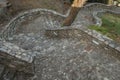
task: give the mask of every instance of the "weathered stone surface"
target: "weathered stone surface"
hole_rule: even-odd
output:
[[[31,54],[33,53],[23,50],[25,49],[22,49],[15,45],[11,43],[9,43],[5,41],[0,41],[0,63],[1,63],[7,66],[16,70],[21,71],[28,73],[32,73],[32,71],[30,71],[31,69],[27,69],[27,67],[30,68],[32,65],[33,67],[32,63],[34,58]]]
[[[22,13],[13,19],[5,28],[2,32],[1,34],[1,38],[7,40],[9,43],[1,44],[6,47],[2,48],[1,47],[2,52],[8,53],[14,53],[9,55],[12,55],[12,57],[8,57],[8,62],[11,63],[9,59],[13,59],[17,60],[13,62],[16,68],[15,63],[24,65],[22,64],[27,61],[29,60],[23,57],[27,55],[25,54],[23,53],[30,53],[25,51],[28,50],[31,52],[35,52],[32,54],[36,55],[35,68],[36,74],[38,79],[45,80],[77,80],[75,79],[82,80],[98,80],[111,79],[119,80],[119,76],[117,76],[120,72],[120,61],[119,52],[108,46],[110,41],[111,42],[109,38],[105,38],[105,40],[99,34],[94,31],[91,31],[83,27],[86,27],[81,23],[85,23],[88,22],[89,24],[89,20],[84,21],[80,20],[79,19],[81,19],[79,13],[78,15],[78,22],[73,22],[73,27],[65,28],[66,27],[61,28],[61,22],[66,16],[50,10],[42,9],[35,9]],[[95,4],[94,5],[87,6],[90,8],[82,8],[84,9],[82,14],[84,14],[84,12],[88,15],[87,13],[91,13],[93,9],[98,11],[100,9],[98,8],[92,8],[96,6],[101,8],[101,5]],[[25,67],[21,69],[18,68],[19,71],[25,71],[30,67]],[[27,23],[28,24],[25,24],[21,23],[26,21],[24,20],[34,20],[32,23],[32,21]],[[21,47],[8,47],[11,46],[15,46],[10,43],[12,43]],[[102,43],[102,41],[106,41],[109,43],[106,45]],[[22,31],[18,31],[15,35],[15,33],[18,28]],[[33,19],[35,15],[37,15],[37,19]],[[102,6],[102,8],[109,8],[106,6]],[[44,31],[46,35],[50,37],[51,38],[49,38],[44,35]],[[22,59],[22,62],[17,63],[20,60],[18,59]],[[3,55],[2,53],[2,56],[8,56],[8,55],[9,54]],[[119,49],[119,45],[118,45],[116,49]],[[12,63],[12,66],[10,63],[10,66],[14,67]],[[24,54],[24,55],[21,56],[21,54]],[[24,78],[20,78],[21,80]],[[16,49],[15,54],[14,52]],[[16,80],[18,80],[17,77]],[[10,45],[8,46],[5,45]],[[8,49],[7,51],[5,50]]]

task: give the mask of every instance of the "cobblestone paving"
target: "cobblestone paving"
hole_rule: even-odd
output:
[[[107,78],[109,80],[119,80],[120,69],[119,64],[120,66],[120,61],[113,57],[108,54],[111,53],[108,48],[102,48],[96,45],[90,41],[82,39],[78,40],[79,39],[50,39],[46,40],[46,38],[41,35],[32,34],[28,34],[28,35],[23,36],[19,35],[16,36],[19,36],[15,38],[15,41],[17,41],[17,39],[23,41],[15,44],[21,44],[20,46],[24,48],[24,49],[28,49],[36,51],[36,56],[37,54],[36,61],[36,72],[38,80],[40,79],[45,80],[52,80],[56,79],[61,80],[72,80],[76,79],[89,80],[94,80],[98,79],[103,80]],[[114,50],[113,53],[115,53]],[[29,35],[29,38],[28,36]],[[36,39],[38,40],[35,40]]]
[[[37,79],[48,80],[74,80],[78,79],[85,80],[115,80],[119,80],[120,68],[120,61],[113,57],[108,54],[111,53],[115,53],[114,51],[112,52],[108,51],[111,49],[105,48],[105,49],[100,47],[96,45],[90,41],[83,39],[58,39],[50,39],[46,40],[46,38],[41,35],[32,34],[28,34],[28,35],[23,36],[19,35],[16,36],[19,36],[15,38],[15,41],[20,40],[24,42],[15,43],[17,44],[21,44],[20,46],[26,49],[29,49],[36,52],[37,57],[36,58],[36,64],[35,62],[36,67],[36,71]],[[28,36],[29,35],[29,38]],[[35,40],[36,39],[38,40]]]
[[[91,36],[87,35],[86,33],[81,31],[77,33],[71,37],[59,37],[53,38],[46,36],[45,35],[45,29],[49,27],[52,28],[60,27],[60,22],[63,20],[58,20],[53,17],[54,16],[49,16],[51,13],[46,16],[40,16],[32,21],[28,21],[27,19],[27,23],[24,19],[24,17],[23,15],[21,19],[23,20],[22,23],[19,23],[19,18],[16,18],[15,26],[11,26],[18,28],[14,30],[18,31],[15,34],[7,39],[7,41],[12,43],[18,46],[23,49],[35,53],[32,55],[36,56],[35,63],[35,70],[36,74],[33,78],[27,79],[20,78],[18,77],[22,75],[16,74],[15,80],[35,80],[33,79],[40,80],[119,80],[120,78],[119,76],[120,72],[120,63],[119,59],[120,59],[119,55],[115,55],[118,54],[120,53],[120,52],[119,52],[99,41]],[[70,30],[70,32],[65,31],[64,34],[67,34],[71,35],[72,34]],[[84,25],[85,24],[79,24],[75,23],[75,25],[76,25],[80,27]],[[9,30],[5,33],[10,32],[9,29],[12,30],[9,28],[5,28]],[[57,35],[56,33],[53,34]],[[86,20],[85,20],[86,22],[88,21]],[[54,24],[58,23],[57,24],[57,25]],[[85,17],[83,20],[84,21]],[[9,24],[12,25],[14,24]]]
[[[25,28],[21,28],[21,30],[17,34],[19,35],[15,35],[7,40],[12,43],[13,43],[26,50],[35,51],[36,55],[35,67],[36,69],[36,76],[37,80],[80,80],[119,80],[120,68],[120,63],[119,58],[114,57],[114,55],[110,55],[111,53],[115,54],[120,53],[116,51],[109,47],[102,46],[98,44],[97,43],[96,39],[93,38],[89,36],[89,37],[84,35],[84,33],[82,34],[78,34],[79,38],[74,37],[72,38],[49,38],[44,35],[44,28],[45,27],[41,26],[38,28],[34,27],[40,25],[39,20],[40,22],[41,18],[37,18],[36,20],[27,24],[22,25],[22,27],[27,27]],[[32,34],[31,32],[32,29]]]

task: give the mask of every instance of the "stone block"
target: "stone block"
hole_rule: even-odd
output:
[[[33,63],[34,57],[33,55],[32,57],[32,53],[20,48],[20,47],[17,46],[11,43],[9,43],[5,41],[0,41],[0,63],[6,66],[16,70],[18,71],[22,71],[29,74],[33,74],[34,72],[33,73],[34,69],[33,71],[34,67]]]

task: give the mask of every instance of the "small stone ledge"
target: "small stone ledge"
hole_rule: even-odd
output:
[[[97,31],[93,31],[88,29],[84,29],[82,25],[82,28],[73,28],[75,29],[68,27],[70,28],[64,28],[64,27],[60,29],[61,28],[55,29],[51,29],[45,30],[48,32],[46,33],[45,34],[52,37],[56,37],[61,36],[62,39],[62,37],[66,38],[66,36],[71,37],[80,37],[81,35],[85,37],[86,37],[86,35],[84,36],[85,35],[81,33],[81,34],[82,35],[78,34],[81,30],[82,31],[105,43],[105,44],[110,46],[110,47],[114,48],[118,51],[120,51],[120,44],[117,43],[105,36],[101,35],[102,34],[95,32]],[[8,61],[6,60],[11,61],[6,64],[12,63],[12,65],[12,67],[14,62],[15,64],[13,65],[15,65],[17,61],[17,65],[22,64],[24,66],[25,66],[24,63],[26,64],[27,62],[31,64],[32,60],[32,57],[30,55],[26,55],[26,57],[24,53],[31,54],[31,52],[26,51],[22,49],[17,46],[13,45],[14,44],[3,42],[5,41],[0,41],[0,49],[4,49],[2,50],[0,50],[0,56],[1,54],[6,61],[6,62]],[[63,15],[54,11],[45,9],[32,9],[34,10],[27,11],[23,13],[21,13],[10,21],[5,27],[5,29],[1,32],[0,37],[3,39],[5,39],[13,35],[14,35],[14,33],[18,25],[28,17],[31,16],[40,14],[38,15],[44,15],[44,14],[46,15],[51,13],[51,14],[64,18],[67,16],[65,15]],[[91,6],[92,9],[92,5],[87,6],[82,9],[89,10],[89,6]],[[104,5],[99,4],[101,5],[96,4],[96,5],[93,5],[93,7],[97,5],[98,7],[102,6]],[[27,70],[25,69],[23,69],[23,66],[21,71]],[[7,56],[9,56],[8,59],[4,58]],[[109,7],[105,6],[106,9]],[[10,46],[5,46],[7,45],[8,45]],[[11,64],[9,65],[10,67],[11,65]],[[62,35],[61,33],[62,30]],[[9,60],[11,59],[12,61]],[[15,67],[17,68],[16,65]],[[99,10],[98,8],[97,10]],[[76,26],[75,24],[74,26]],[[96,17],[96,14],[95,15]],[[4,48],[5,47],[5,50]],[[14,51],[15,50],[17,51]],[[4,54],[6,55],[3,55]]]
[[[73,38],[77,37],[78,38],[79,36],[79,39],[82,35],[82,37],[86,37],[87,35],[83,34],[86,33],[90,36],[92,36],[92,37],[97,39],[100,41],[97,41],[103,43],[112,48],[120,52],[120,43],[118,43],[108,37],[97,32],[98,31],[88,29],[82,26],[80,27],[75,27],[77,26],[73,27],[74,26],[70,27],[64,27],[57,29],[59,28],[54,29],[56,28],[52,29],[47,29],[45,33],[45,35],[49,37],[52,37],[57,38],[55,37],[60,38]]]
[[[31,52],[26,51],[23,49],[22,49],[15,45],[11,43],[5,42],[7,41],[0,41],[0,63],[8,67],[15,69],[15,70],[24,72],[29,74],[33,74],[34,73],[33,70],[33,66],[34,68],[33,63],[34,57],[33,57]]]
[[[47,29],[45,31],[45,35],[50,38],[73,38],[77,37],[77,39],[79,35],[80,36],[79,34],[82,32],[78,31],[78,29],[67,27],[62,27],[64,28],[61,28],[57,29],[59,28]]]
[[[86,29],[85,28],[83,29],[78,28],[81,30],[85,32],[89,35],[94,37],[95,38],[96,38],[104,43],[109,46],[120,52],[120,43],[118,43],[115,41],[106,36],[101,34],[98,32],[94,30]]]
[[[11,20],[5,27],[0,34],[0,61],[1,59],[0,63],[6,65],[4,66],[8,66],[8,67],[16,69],[18,71],[22,71],[28,74],[34,74],[34,65],[33,63],[34,57],[31,55],[35,53],[33,53],[20,48],[20,47],[17,46],[11,43],[7,42],[6,43],[7,38],[8,38],[14,35],[14,34],[20,23],[21,23],[30,17],[30,18],[33,17],[35,16],[33,15],[38,15],[42,16],[41,15],[45,16],[49,14],[53,16],[51,17],[65,18],[66,16],[67,15],[63,15],[52,10],[42,9],[33,9],[22,13],[21,13]],[[6,41],[3,41],[4,40]]]

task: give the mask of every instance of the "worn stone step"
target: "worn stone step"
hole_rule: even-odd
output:
[[[35,80],[34,77],[35,76],[32,76],[23,72],[16,71],[15,69],[7,68],[9,67],[4,67],[4,66],[0,64],[0,80],[29,80],[27,79],[31,80]]]
[[[35,70],[32,70],[33,64],[34,56],[32,56],[32,52],[29,52],[23,49],[22,49],[15,45],[11,43],[9,43],[5,41],[0,41],[0,63],[10,68],[14,69],[18,71],[22,71],[29,74],[34,74],[34,72],[31,72]]]

